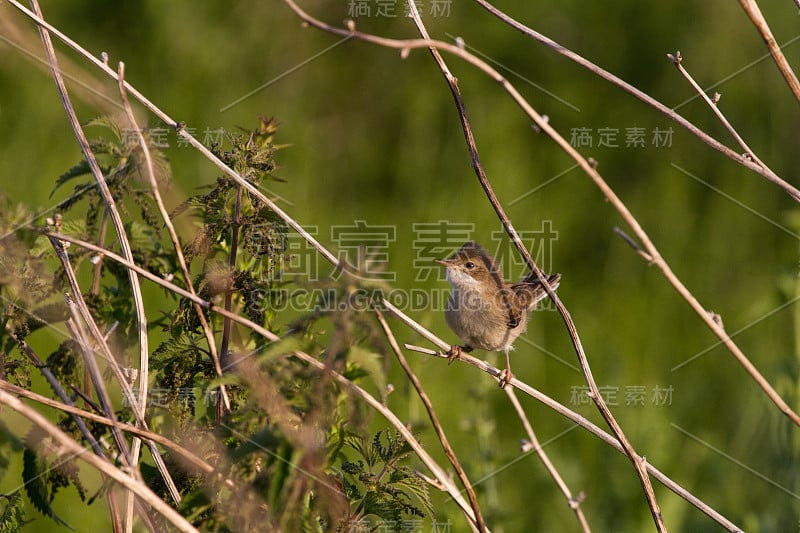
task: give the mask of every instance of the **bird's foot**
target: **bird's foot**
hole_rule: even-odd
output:
[[[462,352],[469,353],[474,349],[468,345],[462,346],[455,344],[450,346],[451,347],[448,353],[448,365],[452,364],[456,360],[460,358]]]
[[[451,346],[450,351],[447,353],[448,357],[448,365],[452,364],[456,360],[460,358],[462,350],[460,345],[455,344]]]
[[[510,370],[510,368],[505,368],[507,369],[502,370],[498,376],[499,383],[498,384],[501,389],[504,389],[509,382],[513,379],[513,375]]]

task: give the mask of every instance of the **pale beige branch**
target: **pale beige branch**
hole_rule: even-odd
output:
[[[477,498],[469,479],[462,467],[449,441],[430,400],[420,381],[407,361],[390,327],[379,308],[373,305],[379,322],[396,357],[424,405],[435,432],[449,461],[455,470],[467,493],[470,504],[475,514],[477,529],[482,533],[489,531],[483,518]]]
[[[713,99],[709,97],[686,69],[683,64],[683,58],[679,50],[675,55],[671,54],[667,55],[668,59],[674,64],[679,71],[711,109],[720,121],[744,151],[744,156],[750,158],[758,164],[767,169],[767,166],[747,144],[732,125],[727,119],[719,108],[719,100],[721,95],[717,92]]]
[[[543,393],[516,378],[512,378],[510,384],[516,388],[597,437],[620,453],[626,455],[625,451],[617,439],[611,434],[607,432],[584,417]],[[734,532],[739,532],[743,530],[703,501],[674,481],[650,463],[646,462],[645,466],[649,474],[667,488],[704,513],[727,530]],[[426,337],[431,336],[433,344],[444,345],[443,352],[409,344],[405,344],[405,348],[420,353],[448,360],[449,345],[428,331]],[[487,363],[466,353],[462,353],[458,361],[472,366],[490,375],[496,377],[500,374],[500,370]]]
[[[215,475],[217,479],[230,488],[236,488],[236,484],[230,479],[226,478],[211,465],[190,451],[160,434],[149,431],[136,426],[117,421],[68,404],[56,401],[5,381],[0,380],[0,388],[14,395],[27,398],[52,408],[123,431],[160,445],[180,456],[188,463],[204,473]]]
[[[318,369],[329,373],[337,381],[350,389],[385,417],[401,433],[423,462],[439,480],[469,519],[471,525],[475,529],[475,516],[469,504],[449,477],[416,440],[411,432],[393,412],[363,389],[346,378],[326,367],[323,363],[303,352],[295,352],[294,355]],[[49,237],[71,243],[104,255],[107,258],[115,261],[127,268],[134,270],[143,277],[183,297],[248,328],[271,341],[281,340],[279,336],[260,325],[203,299],[168,281],[153,274],[113,252],[101,248],[91,243],[64,234],[48,233]]]
[[[94,455],[34,409],[30,408],[17,398],[4,390],[0,390],[0,403],[19,413],[32,423],[46,432],[58,445],[55,449],[59,456],[65,459],[77,458],[113,479],[132,492],[143,501],[161,514],[180,531],[194,533],[198,531],[182,516],[165,502],[140,480],[135,479],[107,461]]]
[[[252,321],[229,312],[206,301],[126,260],[117,254],[100,248],[93,244],[67,235],[50,233],[50,237],[57,238],[105,255],[109,258],[128,268],[136,269],[139,274],[155,283],[212,311],[231,318],[235,322],[252,329],[269,340],[278,341],[280,337]],[[617,439],[580,415],[514,377],[510,383],[516,388],[598,437],[621,453],[625,453]],[[669,489],[696,507],[730,531],[742,531],[736,525],[654,467],[650,462],[645,465],[651,475]],[[450,345],[406,315],[384,298],[381,305],[423,337],[443,351],[439,351],[405,345],[409,349],[446,359]],[[469,364],[496,378],[500,375],[500,370],[477,358],[462,352],[459,361]],[[324,368],[324,364],[304,354],[315,362],[311,364],[318,368]],[[369,397],[381,407],[381,412],[387,409],[381,403],[362,390]],[[467,509],[471,512],[469,505],[464,502]],[[393,416],[392,420],[400,420]]]
[[[128,98],[124,80],[124,63],[120,61],[118,69],[118,83],[121,97],[125,111],[140,144],[145,161],[145,174],[148,179],[158,209],[169,235],[187,287],[192,294],[196,294],[191,275],[183,253],[183,249],[168,211],[161,196],[149,147],[139,127]],[[212,330],[200,306],[194,303],[194,308],[209,347],[209,352],[217,375],[222,377],[222,371]],[[220,393],[226,409],[230,409],[230,400],[224,385],[220,385]]]
[[[509,26],[578,64],[601,78],[622,89],[644,103],[652,107],[680,125],[710,147],[718,151],[739,164],[759,174],[782,189],[796,201],[800,202],[800,190],[772,172],[768,167],[762,167],[743,155],[738,153],[703,131],[669,107],[613,74],[607,71],[575,52],[521,23],[496,7],[486,0],[475,0],[475,2]]]
[[[800,103],[800,83],[798,79],[774,37],[771,30],[758,5],[755,0],[739,0],[740,4],[759,32],[766,45],[769,52],[797,101]]]
[[[579,493],[578,497],[573,496],[570,490],[548,456],[541,445],[525,412],[517,397],[513,387],[506,387],[505,391],[519,417],[528,436],[528,442],[529,448],[534,450],[557,485],[566,499],[568,505],[575,513],[583,532],[590,532],[591,529],[580,505],[584,498],[583,493]],[[526,448],[522,451],[528,451]]]

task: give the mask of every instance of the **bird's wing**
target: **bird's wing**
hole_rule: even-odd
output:
[[[538,279],[532,280],[534,281],[514,283],[510,287],[518,304],[517,308],[530,308],[547,296],[546,291]],[[561,274],[553,274],[548,277],[548,282],[552,289],[556,290],[560,284]]]

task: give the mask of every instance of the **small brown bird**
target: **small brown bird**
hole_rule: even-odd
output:
[[[499,384],[502,389],[512,378],[509,356],[513,341],[525,331],[530,314],[538,302],[547,296],[545,289],[535,276],[530,276],[517,283],[505,283],[499,264],[487,251],[475,242],[467,242],[451,258],[435,261],[446,267],[446,278],[452,287],[445,311],[445,318],[448,325],[460,338],[464,346],[453,345],[450,352],[451,362],[459,356],[461,350],[469,352],[476,348],[492,351],[504,351],[506,358],[506,369],[499,375]],[[560,273],[548,277],[549,286],[554,290],[559,286]]]

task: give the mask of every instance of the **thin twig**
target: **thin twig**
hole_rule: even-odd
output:
[[[513,386],[600,439],[625,456],[625,451],[619,442],[614,436],[593,423],[586,418],[515,377],[510,382]],[[741,533],[742,529],[663,473],[652,464],[647,461],[646,466],[648,473],[667,488],[704,513],[729,531]],[[449,359],[448,351],[451,346],[420,326],[426,333],[426,338],[436,345],[442,347],[442,352],[409,344],[404,345],[406,349],[444,359]],[[501,371],[484,361],[462,352],[458,361],[472,366],[488,374],[496,377]]]
[[[53,448],[58,455],[71,459],[78,458],[119,483],[129,490],[133,492],[146,503],[161,514],[180,531],[191,533],[198,533],[197,529],[192,526],[187,520],[165,502],[140,480],[133,478],[107,461],[89,453],[73,439],[35,410],[4,390],[0,390],[0,403],[19,413],[32,423],[46,432],[58,445]]]
[[[615,233],[619,236],[633,249],[642,257],[650,263],[654,262],[652,256],[648,253],[637,243],[620,228],[616,226],[613,228],[614,234]]]
[[[184,256],[182,247],[176,231],[160,193],[152,159],[148,145],[139,127],[128,98],[124,76],[125,68],[124,63],[120,61],[118,69],[118,84],[123,105],[129,120],[136,134],[141,147],[145,162],[146,175],[150,184],[155,202],[171,240],[187,287],[191,293],[196,294],[191,275]],[[198,305],[194,303],[194,309],[206,338],[209,347],[209,351],[217,376],[222,377],[222,370],[212,330],[202,310]],[[224,384],[220,386],[220,393],[226,409],[230,409],[230,401]]]
[[[583,532],[590,532],[591,529],[580,505],[583,500],[583,492],[577,497],[573,496],[570,490],[551,461],[541,445],[526,414],[517,397],[513,387],[506,387],[505,390],[520,419],[522,422],[528,436],[530,447],[535,451],[566,499],[569,506],[575,513]]]
[[[723,125],[734,138],[744,151],[744,156],[750,158],[758,164],[765,168],[769,168],[755,153],[747,144],[730,123],[719,108],[718,103],[720,95],[717,92],[713,100],[707,95],[685,68],[683,65],[683,58],[679,50],[675,55],[671,54],[667,54],[668,59],[673,63],[678,70],[687,80],[690,84],[712,110]]]
[[[115,420],[114,410],[96,361],[93,346],[88,337],[83,331],[81,323],[84,323],[89,329],[94,346],[97,346],[115,375],[131,408],[137,423],[146,429],[147,425],[143,417],[143,410],[136,408],[138,400],[112,353],[104,337],[101,333],[82,295],[79,285],[62,240],[50,237],[50,240],[63,266],[73,294],[67,300],[68,307],[73,314],[73,336],[83,349],[84,358],[106,415]],[[149,449],[159,471],[176,502],[180,503],[180,494],[156,446],[152,445]],[[132,463],[132,456],[125,440],[112,428],[116,443],[130,466],[135,467],[136,463]]]
[[[605,80],[622,89],[641,101],[657,110],[683,127],[706,144],[741,165],[759,174],[782,189],[796,201],[800,202],[800,190],[773,173],[769,168],[761,166],[723,144],[706,133],[669,107],[611,73],[596,65],[582,56],[558,43],[516,20],[494,6],[486,0],[474,0],[493,15],[511,27],[580,65]]]
[[[767,46],[769,52],[796,99],[800,104],[800,83],[774,37],[756,1],[754,0],[739,0],[740,4],[759,32]],[[796,2],[800,8],[800,3]]]
[[[427,395],[421,383],[403,354],[392,331],[379,308],[373,304],[373,308],[379,322],[398,361],[415,389],[427,412],[439,440],[448,459],[455,470],[467,493],[470,504],[475,514],[477,528],[482,533],[488,531],[479,506],[475,493],[471,484],[447,438],[443,428]]]
[[[139,400],[143,415],[146,408],[149,382],[149,353],[146,339],[143,344],[140,339]],[[135,120],[124,91],[124,85],[120,84],[121,97],[126,105],[126,111],[135,131],[142,149],[146,163],[147,173],[154,182],[155,178],[152,162],[147,144]],[[134,493],[128,492],[126,500],[126,518],[125,523],[126,533],[132,533],[133,527],[133,521],[132,517],[134,506]],[[134,301],[138,317],[145,317],[140,289],[134,292]],[[134,463],[138,462],[141,445],[140,439],[134,436],[132,443],[132,456]],[[168,482],[167,484],[173,494],[173,498],[178,497],[176,502],[180,503],[180,494],[176,487]],[[124,80],[124,64],[120,62],[119,67],[119,77]],[[101,266],[102,256],[97,264]],[[145,340],[146,338],[146,324],[145,326]]]
[[[94,266],[91,285],[89,290],[89,294],[94,295],[99,295],[103,269],[102,257],[98,257],[98,259]],[[101,221],[99,227],[97,241],[98,246],[105,248],[105,243],[108,224],[108,211],[104,210],[102,214]]]
[[[134,259],[122,219],[117,209],[116,204],[81,126],[68,94],[48,30],[39,26],[39,31],[45,50],[52,76],[55,82],[61,101],[80,147],[94,177],[117,235],[117,239],[124,256],[130,260]],[[129,280],[134,303],[138,337],[139,357],[139,403],[131,405],[134,410],[141,410],[138,418],[143,420],[148,392],[149,354],[146,318],[140,284],[136,273],[128,271]],[[133,498],[129,496],[125,514],[126,532],[131,533],[133,525]],[[138,463],[140,442],[134,439],[131,455],[128,459],[133,466]],[[42,12],[37,0],[29,0],[33,11],[42,19]]]
[[[230,488],[236,488],[235,482],[226,478],[211,465],[187,449],[160,434],[149,431],[136,426],[117,421],[79,408],[68,402],[61,403],[5,381],[0,380],[0,388],[12,394],[30,399],[39,403],[59,410],[74,416],[78,420],[87,419],[110,427],[114,427],[120,430],[161,445],[182,457],[188,463],[205,473],[216,475],[220,481]]]
[[[343,376],[328,368],[323,363],[303,352],[293,352],[296,356],[312,366],[329,374],[337,381],[349,388],[382,414],[401,433],[423,462],[433,473],[469,519],[471,524],[475,526],[475,516],[468,502],[461,496],[460,492],[445,473],[416,440],[413,435],[397,417],[378,400]],[[101,249],[94,244],[66,235],[54,233],[46,233],[48,237],[72,243],[95,252],[105,254],[106,258],[113,260],[125,267],[134,270],[143,277],[181,296],[199,304],[203,307],[230,319],[248,328],[271,341],[279,341],[280,337],[260,325],[190,293],[184,289],[144,269],[113,252]],[[384,299],[383,304],[389,303]]]
[[[548,282],[547,277],[535,263],[512,224],[495,194],[480,161],[471,126],[466,111],[466,107],[455,77],[450,71],[440,53],[433,46],[429,48],[450,89],[456,105],[469,151],[473,168],[486,195],[509,236],[516,247],[555,305],[564,322],[579,360],[584,377],[589,389],[589,395],[593,400],[601,414],[621,443],[634,467],[641,484],[649,507],[658,531],[667,531],[661,512],[645,466],[645,461],[635,450],[603,399],[592,373],[575,324],[570,314]],[[409,9],[420,32],[425,40],[429,38],[413,0],[408,0]],[[528,105],[532,117],[538,126],[546,131],[556,140],[557,135],[546,120],[541,117]],[[510,84],[504,79],[503,84],[508,91]]]
[[[255,331],[269,340],[274,341],[281,340],[278,336],[246,318],[228,312],[168,281],[126,260],[117,254],[107,250],[99,249],[96,245],[68,235],[53,233],[46,233],[50,237],[66,241],[98,253],[105,253],[108,258],[117,262],[126,268],[135,269],[143,277],[185,298],[198,303],[205,308],[224,316],[230,316],[232,320]],[[621,453],[625,453],[622,447],[614,437],[578,414],[523,382],[514,377],[510,384],[598,437]],[[731,531],[741,531],[740,528],[654,467],[651,463],[646,464],[649,473],[675,493],[719,523]],[[446,359],[450,345],[406,315],[384,298],[380,305],[443,351],[438,351],[407,345],[408,349]],[[483,361],[462,352],[459,360],[495,377],[499,376],[501,371]],[[315,367],[324,369],[324,364],[312,358]],[[378,400],[373,400],[383,407]],[[363,394],[370,395],[362,390]]]

